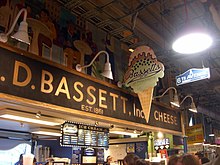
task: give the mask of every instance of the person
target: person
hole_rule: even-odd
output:
[[[23,154],[20,154],[18,162],[15,163],[15,165],[23,165]]]
[[[64,49],[66,48],[70,48],[77,51],[77,50],[74,45],[74,41],[76,40],[80,40],[80,32],[79,32],[76,30],[74,25],[73,22],[69,21],[67,23],[67,27],[63,28],[62,31],[62,32],[64,39],[63,38]]]
[[[194,155],[190,154],[185,154],[187,155],[183,155],[180,160],[181,160],[182,165],[200,165],[200,162],[198,158]]]
[[[140,159],[137,155],[133,154],[126,154],[128,155],[124,157],[123,162],[124,165],[135,165],[136,161],[139,159]]]
[[[49,15],[49,11],[46,9],[41,9],[40,16],[39,20],[46,25],[51,32],[51,34],[50,34],[52,39],[56,39],[57,35],[56,33],[56,29],[54,25],[50,20]]]
[[[111,156],[107,156],[105,165],[110,165],[110,164],[112,161],[112,157]]]
[[[181,158],[176,155],[171,155],[173,156],[170,156],[168,161],[168,165],[181,165],[180,159]]]
[[[209,159],[205,157],[203,152],[198,152],[194,155],[198,157],[201,164],[205,164],[211,161]]]
[[[143,159],[137,159],[135,163],[135,165],[149,165],[149,163]]]

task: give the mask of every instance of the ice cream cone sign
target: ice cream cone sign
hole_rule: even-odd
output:
[[[161,62],[157,61],[157,59],[155,55],[153,50],[150,47],[146,46],[138,46],[132,53],[129,59],[128,68],[128,69],[125,74],[124,78],[124,82],[125,86],[130,87],[132,88],[134,92],[138,95],[145,117],[147,123],[148,123],[150,115],[151,104],[152,100],[154,87],[156,86],[158,81],[159,81],[159,78],[163,78],[164,74],[164,66]]]

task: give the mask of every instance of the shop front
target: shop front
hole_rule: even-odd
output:
[[[27,131],[31,136],[30,140],[37,143],[32,143],[32,154],[36,151],[37,145],[46,146],[50,146],[50,152],[49,157],[63,157],[72,160],[81,160],[75,164],[81,164],[83,159],[86,162],[91,161],[96,164],[99,159],[99,164],[104,164],[104,150],[109,148],[108,140],[109,134],[114,127],[125,128],[132,130],[147,132],[161,131],[162,132],[180,136],[182,135],[182,128],[180,112],[158,102],[153,102],[151,109],[149,121],[147,122],[144,116],[138,97],[134,94],[121,89],[114,85],[65,67],[59,64],[50,61],[8,45],[1,43],[0,54],[0,95],[1,107],[0,114],[1,120],[17,121],[23,123],[35,123],[34,128],[31,128]],[[75,126],[82,131],[84,141],[87,134],[92,137],[91,132],[95,132],[95,139],[98,139],[99,134],[96,131],[100,133],[101,139],[100,143],[105,143],[105,145],[98,145],[90,143],[86,145],[80,145],[79,141],[72,143],[67,141],[68,145],[60,142],[60,138],[55,141],[48,141],[44,139],[39,139],[39,134],[33,133],[32,129],[41,129],[58,130],[59,134],[61,130],[61,126],[66,122],[75,125],[71,129]],[[143,158],[148,158],[147,140],[142,144],[135,144],[139,150],[145,146],[144,154],[141,152]],[[79,132],[64,137],[73,138],[79,138],[80,133]],[[132,145],[128,142],[125,147],[128,154]],[[94,160],[91,156],[93,155],[101,155]],[[41,114],[39,118],[34,117],[37,112]],[[80,159],[79,153],[83,155]],[[88,151],[87,148],[93,148]],[[114,158],[118,160],[122,158]],[[44,148],[45,152],[48,149]]]

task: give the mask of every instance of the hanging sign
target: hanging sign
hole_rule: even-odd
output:
[[[16,96],[11,98],[12,100],[15,98],[22,101],[27,98],[27,105],[29,102],[36,103],[40,106],[52,105],[54,107],[63,111],[67,111],[79,115],[86,118],[92,114],[92,118],[102,119],[110,122],[118,120],[120,122],[122,120],[136,125],[137,123],[144,127],[148,125],[150,126],[163,128],[169,130],[181,132],[181,126],[180,113],[178,112],[162,106],[157,106],[153,103],[149,112],[149,121],[146,120],[146,114],[141,106],[139,98],[134,95],[124,91],[113,85],[96,80],[90,76],[84,75],[72,70],[66,69],[62,66],[31,55],[31,54],[26,55],[25,53],[22,55],[0,47],[0,94],[3,98],[4,95],[9,96]],[[75,131],[73,129],[69,131]]]
[[[196,125],[188,127],[186,127],[187,143],[187,144],[202,143],[204,141],[203,126],[202,124],[196,124]]]
[[[189,69],[189,70],[180,75],[176,76],[176,83],[177,87],[179,85],[181,85],[197,81],[205,79],[210,78],[210,69],[208,68],[204,68],[200,69],[192,68],[194,69]]]

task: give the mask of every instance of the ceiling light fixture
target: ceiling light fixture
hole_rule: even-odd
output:
[[[162,132],[158,132],[157,135],[158,138],[161,139],[164,137],[163,133]]]
[[[205,50],[209,48],[212,44],[212,38],[207,34],[200,32],[189,32],[191,33],[187,33],[184,35],[175,40],[172,46],[172,49],[177,52],[183,54],[192,54],[200,52]]]
[[[13,31],[22,12],[24,12],[24,15],[23,20],[20,24],[18,31],[13,35],[11,37],[21,42],[23,42],[27,44],[31,44],[30,43],[28,35],[28,25],[26,21],[27,15],[27,10],[24,8],[20,10],[15,19],[9,31],[5,34],[6,33],[1,33],[0,36],[0,41],[6,43],[8,41],[8,37]]]
[[[177,38],[173,43],[172,45],[172,49],[177,52],[183,54],[190,54],[197,53],[203,51],[207,49],[211,46],[213,41],[211,37],[206,30],[205,30],[203,25],[194,25],[188,21],[188,13],[186,3],[184,0],[186,19],[186,25],[185,25],[183,30],[180,33]]]
[[[103,76],[110,79],[113,79],[113,75],[111,69],[111,65],[109,61],[109,56],[108,52],[104,51],[101,51],[96,54],[96,55],[90,63],[90,64],[83,66],[82,66],[79,64],[76,65],[76,70],[80,72],[82,71],[82,69],[89,67],[90,67],[98,56],[103,53],[106,54],[107,59],[106,60],[105,66],[104,67],[104,71],[100,74]]]
[[[112,130],[111,128],[109,132],[113,134],[127,135],[131,136],[136,135],[136,136],[141,134],[139,133],[140,132],[136,130],[136,133],[135,134],[135,130],[132,130],[120,128],[112,128]]]
[[[45,125],[48,125],[53,126],[62,124],[65,121],[55,118],[48,117],[42,116],[41,118],[37,119],[36,118],[33,114],[22,112],[10,110],[1,110],[0,113],[0,118],[3,118],[19,121],[33,123]]]
[[[171,105],[173,105],[177,107],[180,107],[178,96],[177,91],[175,87],[170,87],[168,88],[164,91],[162,95],[158,96],[156,96],[152,99],[155,99],[163,97],[170,89],[173,89],[174,91],[174,95],[171,101],[170,100]]]
[[[214,137],[215,136],[214,133],[210,133],[209,135],[210,137]]]
[[[181,102],[180,104],[179,101],[178,96],[176,88],[172,87],[170,87],[168,88],[164,91],[162,95],[153,97],[153,99],[161,98],[162,97],[171,89],[175,90],[174,91],[174,95],[171,101],[170,100],[171,105],[178,107],[180,107],[181,104],[182,106],[182,103],[187,99],[185,98],[190,98],[192,102],[190,106],[189,111],[191,111],[195,113],[197,113],[197,109],[194,102],[193,97],[190,95],[185,96]]]
[[[34,128],[36,129],[31,129],[31,133],[34,134],[42,135],[55,136],[59,136],[60,137],[62,135],[59,130],[48,129],[44,128]]]
[[[189,110],[190,111],[196,113],[197,113],[197,109],[194,102],[193,97],[190,95],[188,95],[184,97],[180,104],[180,105],[188,98],[190,98],[192,103],[191,104]]]

